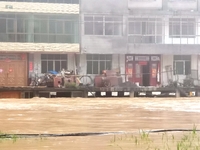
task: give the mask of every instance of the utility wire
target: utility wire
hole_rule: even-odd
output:
[[[120,132],[84,132],[74,133],[58,134],[0,134],[0,139],[7,138],[11,138],[15,137],[22,138],[34,138],[41,137],[39,138],[46,137],[63,137],[80,136],[94,136],[107,135],[124,134],[134,134],[138,133],[138,131],[132,132],[118,131]],[[171,132],[199,132],[200,130],[188,129],[160,129],[158,130],[143,130],[143,132],[148,133],[154,133]]]

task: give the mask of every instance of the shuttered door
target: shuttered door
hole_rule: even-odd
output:
[[[26,66],[27,60],[26,55],[23,55],[23,59],[22,56],[19,54],[5,54],[7,55],[3,57],[9,58],[6,60],[0,60],[0,86],[5,86],[9,87],[18,86],[26,86],[27,84],[27,64]],[[13,59],[8,59],[11,58]]]

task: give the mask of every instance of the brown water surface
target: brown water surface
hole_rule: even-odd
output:
[[[101,98],[91,99],[77,98],[73,99],[69,98],[58,98],[54,99],[38,98],[31,99],[0,99],[0,131],[12,134],[15,133],[22,133],[26,134],[35,133],[53,133],[57,134],[85,132],[116,132],[120,131],[125,132],[138,132],[140,128],[144,130],[161,129],[188,128],[192,129],[194,124],[198,126],[200,123],[200,102],[199,98],[155,98]],[[116,149],[109,146],[110,141],[114,135],[105,135],[101,136],[93,136],[71,137],[57,137],[38,139],[39,138],[18,139],[14,144],[12,140],[0,140],[0,149],[7,150],[21,150],[25,149],[32,150],[62,150],[66,149],[75,150],[93,150]]]

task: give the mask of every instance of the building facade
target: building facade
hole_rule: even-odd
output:
[[[106,0],[102,1],[90,0],[0,0],[0,86],[24,86],[29,84],[28,79],[33,74],[40,75],[51,70],[60,71],[62,68],[75,70],[78,68],[79,74],[88,74],[94,77],[105,69],[118,69],[122,75],[124,80],[138,83],[143,86],[149,86],[166,85],[172,79],[182,82],[186,76],[191,75],[198,80],[200,76],[200,59],[199,54],[200,36],[200,0],[117,0]]]
[[[51,70],[59,71],[63,68],[68,69],[75,69],[76,55],[79,51],[79,0],[1,0],[0,3],[0,86],[24,86],[29,84],[28,79],[33,73],[39,76],[41,74]]]
[[[89,74],[94,75],[100,73],[101,70],[106,69],[120,69],[121,74],[124,74],[124,80],[128,80],[133,82],[137,82],[143,86],[148,86],[167,85],[170,80],[177,80],[180,82],[189,75],[197,79],[200,75],[198,71],[200,68],[199,58],[200,46],[200,23],[199,25],[200,4],[200,0],[117,0],[119,1],[111,0],[98,1],[94,0],[81,0],[80,9],[81,23],[81,40],[80,44],[81,59],[80,57],[82,72],[84,74]]]

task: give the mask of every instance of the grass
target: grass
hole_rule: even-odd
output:
[[[194,126],[192,131],[188,132],[172,133],[163,132],[165,133],[151,133],[143,131],[140,131],[139,134],[135,135],[131,134],[127,135],[116,136],[116,135],[111,139],[110,144],[109,143],[111,149],[128,150],[200,150],[200,135],[197,131],[197,130],[196,126]]]
[[[12,140],[14,144],[15,141],[16,143],[16,141],[19,137],[13,134],[14,135],[10,135],[9,133],[9,135],[0,131],[0,142],[3,140]]]
[[[22,137],[18,136],[14,134],[7,134],[3,132],[0,131],[0,142],[4,141],[5,140],[12,140],[14,144],[18,139],[26,139],[27,137],[26,136]],[[47,137],[43,137],[39,135],[40,136],[36,136],[35,138],[41,140],[42,141],[47,139]]]

